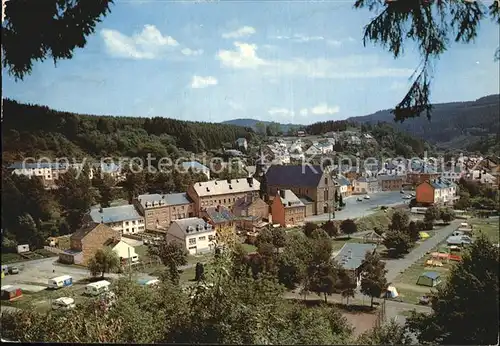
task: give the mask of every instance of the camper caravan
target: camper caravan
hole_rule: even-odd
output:
[[[72,286],[73,282],[73,280],[71,276],[67,275],[63,275],[63,276],[56,277],[48,280],[48,287],[52,289],[59,289],[59,288]]]
[[[101,281],[96,282],[86,285],[85,290],[85,294],[88,295],[92,296],[96,296],[109,291],[110,282],[105,280],[101,280]]]

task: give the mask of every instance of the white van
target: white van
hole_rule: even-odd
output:
[[[52,302],[52,309],[55,310],[69,310],[75,308],[76,305],[74,299],[69,297],[62,297],[57,299]]]
[[[59,288],[72,286],[73,280],[71,276],[67,275],[63,275],[63,276],[56,277],[48,280],[48,287],[51,289],[59,289]]]
[[[86,285],[84,294],[85,293],[87,295],[96,296],[109,291],[110,282],[105,280],[102,280],[97,282],[91,283]]]

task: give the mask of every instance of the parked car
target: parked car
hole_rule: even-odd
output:
[[[420,296],[419,303],[419,304],[424,305],[428,305],[430,302],[430,297],[425,295],[421,297]]]
[[[370,196],[369,195],[365,195],[364,198],[365,199],[370,199]]]
[[[76,305],[74,299],[69,297],[60,297],[62,298],[55,299],[52,303],[52,309],[55,310],[69,310],[75,308]]]
[[[362,202],[364,200],[362,198],[358,197],[357,200],[358,202]]]
[[[447,238],[447,244],[450,245],[457,245],[461,246],[468,245],[472,244],[472,238],[469,237],[464,235],[459,235],[461,236],[451,236]]]
[[[403,189],[399,191],[401,192],[399,193],[404,194],[405,193]]]
[[[402,198],[405,199],[412,199],[412,196],[410,195],[403,195]]]
[[[16,267],[8,267],[8,273],[12,275],[13,274],[19,274],[19,269]]]

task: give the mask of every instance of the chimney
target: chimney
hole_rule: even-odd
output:
[[[285,190],[279,190],[279,193],[280,197],[284,199],[285,197]]]
[[[227,179],[227,183],[230,184],[231,184],[231,179]]]
[[[103,213],[103,209],[101,206],[99,209],[100,214],[101,213]]]

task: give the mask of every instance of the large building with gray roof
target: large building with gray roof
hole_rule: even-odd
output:
[[[124,206],[119,206],[103,208],[98,207],[92,208],[88,214],[84,218],[84,223],[102,223],[123,234],[134,234],[142,232],[145,230],[144,218],[138,211],[134,205],[122,205]]]
[[[334,257],[334,260],[343,268],[348,271],[354,276],[359,286],[361,278],[361,273],[363,266],[364,259],[367,253],[374,253],[377,247],[377,244],[368,244],[350,243],[346,243],[341,249]]]
[[[193,201],[195,215],[199,215],[202,210],[211,207],[215,207],[219,205],[232,209],[237,199],[247,196],[249,193],[258,196],[260,188],[260,182],[253,178],[241,178],[237,179],[219,180],[214,180],[203,182],[198,182],[190,186],[187,193]]]
[[[209,252],[214,249],[214,243],[216,232],[212,225],[200,218],[196,217],[173,220],[168,230],[166,237],[167,241],[174,241],[180,243],[192,255]]]
[[[170,194],[146,194],[140,195],[135,199],[134,204],[141,214],[144,215],[146,230],[149,230],[165,232],[173,220],[194,217],[193,208],[193,202],[186,193],[172,193]]]

